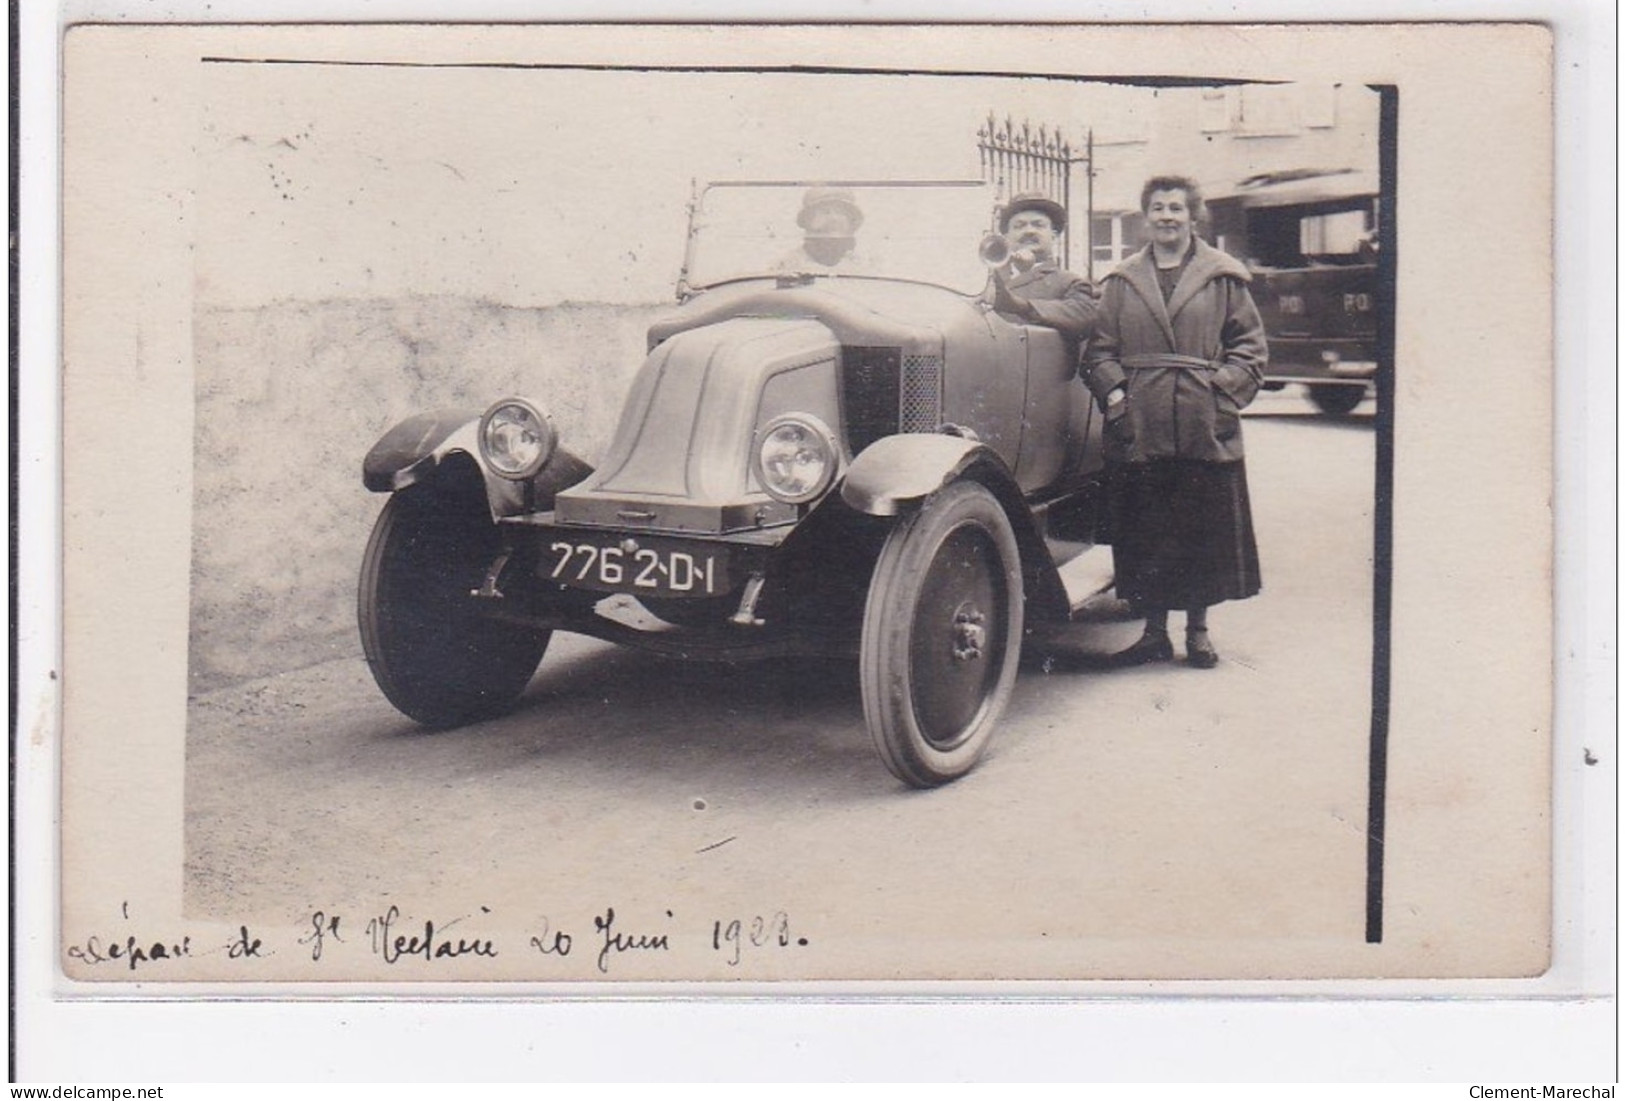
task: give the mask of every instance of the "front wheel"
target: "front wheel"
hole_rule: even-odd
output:
[[[535,672],[552,633],[490,618],[472,595],[499,552],[498,536],[481,494],[424,483],[394,493],[380,514],[365,552],[358,595],[358,617],[363,648],[377,684],[392,704],[409,717],[431,727],[448,727],[493,715],[512,706]]]
[[[990,491],[975,482],[959,482],[940,490],[892,530],[878,558],[865,609],[860,650],[861,682],[866,721],[884,763],[896,777],[915,787],[932,787],[954,780],[971,770],[983,754],[1014,685],[1022,636],[1023,596],[1019,553],[1009,519]]]

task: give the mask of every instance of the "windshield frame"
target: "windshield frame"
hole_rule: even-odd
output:
[[[694,181],[688,208],[687,228],[682,264],[677,281],[677,296],[681,302],[704,290],[736,283],[773,279],[782,284],[807,285],[823,276],[819,272],[776,272],[765,262],[761,271],[735,274],[703,282],[693,280],[696,250],[706,211],[706,199],[715,191],[744,188],[798,190],[814,188],[875,189],[984,189],[990,197],[987,232],[997,231],[998,189],[990,181],[971,178],[946,178],[942,179],[838,179],[732,179],[708,181],[702,185]],[[972,296],[976,293],[944,281],[880,272],[842,272],[839,277],[843,279],[914,283],[940,287],[959,295]],[[976,240],[967,242],[967,250],[976,248]]]

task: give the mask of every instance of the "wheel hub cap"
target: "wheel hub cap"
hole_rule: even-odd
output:
[[[972,603],[968,602],[960,605],[953,618],[953,655],[956,661],[967,661],[979,658],[983,655],[986,639],[985,615]]]

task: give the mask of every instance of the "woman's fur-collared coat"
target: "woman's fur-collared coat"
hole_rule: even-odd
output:
[[[1257,395],[1268,353],[1261,318],[1247,287],[1250,275],[1238,260],[1198,239],[1190,261],[1165,305],[1149,247],[1126,260],[1105,279],[1095,338],[1089,346],[1084,380],[1107,413],[1106,444],[1108,460],[1131,463],[1173,458],[1215,462],[1237,461],[1244,456],[1239,412]],[[1118,385],[1126,386],[1126,401],[1106,407],[1106,395]]]

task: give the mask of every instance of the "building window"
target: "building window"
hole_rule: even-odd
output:
[[[1108,270],[1139,249],[1144,243],[1144,218],[1138,211],[1120,212],[1096,212],[1091,221],[1091,258],[1096,272]]]

